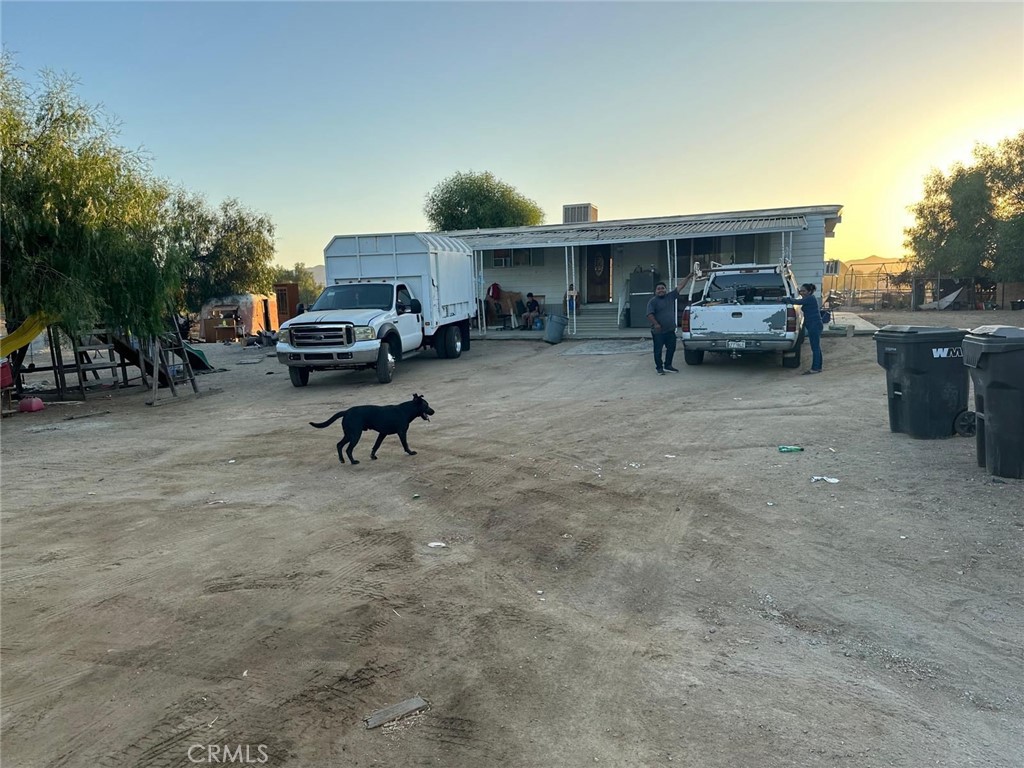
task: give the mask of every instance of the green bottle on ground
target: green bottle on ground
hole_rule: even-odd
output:
[[[779,452],[801,452],[804,450],[801,446],[785,445],[781,445],[777,447]]]

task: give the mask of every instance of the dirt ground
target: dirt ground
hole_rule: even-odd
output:
[[[425,355],[400,365],[393,385],[377,385],[372,373],[317,373],[299,390],[266,350],[203,345],[222,372],[199,377],[204,394],[148,408],[138,388],[2,420],[2,755],[4,767],[163,767],[230,762],[282,766],[662,766],[977,766],[1019,768],[1024,754],[1024,481],[994,479],[977,466],[973,439],[915,440],[888,430],[884,372],[870,336],[824,339],[825,374],[802,377],[768,359],[714,360],[675,375],[655,376],[646,342],[484,341],[455,361]],[[356,449],[359,466],[340,465],[334,448],[341,431],[308,426],[352,404],[400,402],[424,393],[437,415],[411,425],[409,457],[392,436],[370,462],[371,432]],[[944,325],[1022,324],[1024,313],[865,313],[871,322]],[[419,694],[431,708],[391,726],[367,731],[362,718]],[[803,453],[779,453],[779,444],[801,444]]]

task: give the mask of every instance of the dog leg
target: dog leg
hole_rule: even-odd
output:
[[[354,465],[361,463],[353,458],[353,450],[360,440],[362,432],[357,430],[354,434],[346,434],[345,440],[348,441],[347,454],[348,454],[349,462]]]
[[[348,437],[346,435],[342,440],[337,443],[337,450],[340,462],[343,464],[345,464],[344,454],[343,449],[348,441]]]
[[[417,452],[410,449],[407,440],[407,432],[399,432],[398,435],[405,451],[409,455],[417,455]]]
[[[386,436],[385,432],[379,432],[371,453],[371,459],[376,461],[377,457],[377,451],[379,447],[380,447]]]

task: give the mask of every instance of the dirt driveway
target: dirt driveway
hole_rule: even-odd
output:
[[[479,342],[459,360],[411,359],[385,387],[368,374],[315,373],[308,388],[293,389],[282,367],[260,350],[204,346],[224,372],[200,377],[201,387],[222,392],[151,408],[138,390],[2,420],[2,743],[4,766],[158,767],[237,762],[275,766],[659,766],[977,766],[1019,768],[1024,754],[1024,482],[995,480],[977,467],[971,439],[917,441],[888,430],[884,379],[871,337],[825,339],[825,375],[800,377],[769,360],[711,361],[676,375],[655,376],[646,344],[635,342]],[[396,402],[422,392],[438,413],[410,429],[411,458],[392,436],[370,462],[371,432],[356,450],[359,466],[339,465],[334,446],[341,433],[307,426],[351,404]],[[877,323],[976,325],[1024,320],[1019,312],[864,316]],[[431,708],[392,726],[367,731],[364,716],[419,694]],[[802,444],[803,453],[778,453],[779,444]]]

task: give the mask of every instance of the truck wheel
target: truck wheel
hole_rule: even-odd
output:
[[[684,348],[683,352],[684,356],[684,360],[687,365],[693,366],[702,364],[704,359],[704,350],[688,350]]]
[[[379,348],[376,366],[376,372],[379,383],[386,384],[392,382],[395,365],[395,359],[391,351],[390,343],[382,341]]]
[[[462,347],[462,336],[460,328],[455,325],[451,325],[444,328],[443,344],[446,353],[445,358],[454,359],[461,357]]]
[[[797,347],[792,353],[783,353],[782,358],[782,367],[790,369],[794,369],[800,367],[802,345]]]
[[[444,359],[444,358],[448,357],[447,338],[447,328],[442,328],[437,330],[433,338],[434,347],[438,358]]]
[[[309,380],[310,372],[309,368],[289,367],[289,374],[291,382],[294,387],[303,387],[307,385]]]

